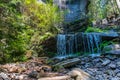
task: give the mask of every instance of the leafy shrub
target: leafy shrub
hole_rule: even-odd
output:
[[[24,33],[25,28],[24,30],[25,27],[23,17],[23,15],[21,15],[21,11],[20,9],[22,6],[22,1],[20,0],[18,1],[14,0],[10,0],[6,2],[3,0],[2,0],[0,4],[0,10],[1,8],[0,13],[0,34],[1,32],[0,37],[0,44],[1,42],[0,48],[2,55],[2,57],[1,58],[6,60],[3,61],[10,61],[14,58],[13,57],[17,56],[22,55],[27,48],[27,43],[26,45],[27,41],[26,37],[23,37],[27,34]]]
[[[47,40],[51,37],[54,37],[58,32],[58,26],[59,26],[58,24],[62,21],[60,12],[59,12],[57,7],[54,5],[47,3],[49,4],[41,4],[39,3],[35,0],[31,1],[33,0],[26,0],[25,3],[26,7],[25,5],[25,9],[26,11],[24,12],[25,16],[27,16],[29,19],[26,21],[30,23],[27,24],[34,30],[33,34],[31,38],[30,45],[30,49],[34,50],[34,52],[35,50],[37,54],[38,53],[43,54],[41,53],[45,52],[43,48],[44,44],[43,46],[43,42]],[[55,43],[54,41],[53,43]],[[46,43],[45,45],[47,45]],[[52,47],[51,45],[50,47]]]
[[[50,37],[55,35],[58,31],[58,29],[57,27],[60,21],[61,21],[60,14],[58,11],[57,7],[53,5],[50,3],[44,4],[37,2],[37,0],[0,0],[0,50],[1,60],[0,62],[4,61],[5,62],[21,60],[23,61],[27,59],[24,56],[27,50],[33,50],[33,52],[38,53],[41,51],[39,50],[43,50],[43,46],[41,44],[43,41]]]

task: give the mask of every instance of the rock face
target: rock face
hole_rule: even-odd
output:
[[[65,11],[67,11],[67,14],[63,15],[65,16],[64,19],[65,17],[65,22],[70,22],[78,20],[82,17],[85,16],[87,8],[88,0],[53,0],[55,5],[56,4],[59,6],[60,10]]]
[[[42,53],[40,52],[39,56],[43,55],[41,56],[47,56],[51,57],[55,55],[56,54],[50,54],[47,52],[56,53],[57,51],[56,47],[57,43],[56,38],[55,37],[51,37],[46,40],[44,40],[44,42],[40,45],[42,45],[44,50],[44,54],[40,54]]]
[[[112,31],[102,33],[98,33],[102,36],[100,37],[105,37],[110,38],[108,37],[114,38],[119,37],[118,33],[111,30]]]

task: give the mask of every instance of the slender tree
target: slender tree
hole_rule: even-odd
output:
[[[117,7],[119,11],[120,14],[120,0],[115,0],[117,5]]]
[[[120,8],[120,0],[116,0],[119,10]]]

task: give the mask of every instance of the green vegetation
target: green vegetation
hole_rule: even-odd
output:
[[[90,19],[89,17],[90,21],[96,21],[110,16],[114,14],[119,14],[119,10],[116,3],[116,0],[90,0],[89,11],[88,16],[89,14]]]
[[[100,45],[101,50],[102,49],[107,46],[113,44],[119,44],[119,40],[120,39],[116,38],[110,41],[107,40],[103,41]],[[108,49],[107,51],[109,51]]]
[[[60,14],[58,11],[57,7],[53,5],[50,3],[45,4],[37,2],[37,0],[0,0],[0,55],[1,57],[0,62],[8,62],[21,60],[23,61],[27,59],[25,56],[26,52],[29,50],[30,50],[35,53],[39,53],[43,50],[43,46],[41,45],[43,41],[47,40],[48,38],[53,37],[58,33],[58,29],[57,27],[60,21],[61,21]]]
[[[60,32],[60,30],[58,27],[63,24],[61,24],[63,20],[62,16],[63,16],[61,12],[59,10],[54,4],[53,6],[53,0],[46,0],[46,3],[39,2],[36,0],[0,0],[0,54],[1,58],[0,59],[0,63],[21,61],[25,61],[26,60],[32,56],[38,56],[49,55],[50,57],[55,55],[55,47],[57,47],[53,45],[56,45],[55,38],[56,34]],[[119,11],[114,0],[109,1],[109,0],[104,1],[104,0],[90,0],[89,10],[89,14],[88,12],[90,22],[92,21],[96,21],[104,18],[115,13],[117,14],[120,12]],[[75,22],[67,23],[64,22],[64,27],[65,25],[71,29],[72,29],[77,26],[79,27],[80,26],[80,22],[84,21],[82,20],[76,20]],[[92,27],[88,27],[87,30],[86,27],[84,27],[79,31],[84,31],[86,29],[86,31],[84,32],[104,32],[107,30],[102,30],[98,28]],[[106,42],[101,44],[101,47],[103,47],[109,43],[106,43]],[[115,26],[117,30],[117,28],[119,26]],[[82,53],[77,53],[78,55]],[[64,14],[66,13],[64,12],[63,12]],[[51,43],[53,42],[54,44]]]
[[[88,32],[106,32],[106,30],[103,30],[99,28],[95,27],[87,27],[86,32],[85,30],[86,34]]]

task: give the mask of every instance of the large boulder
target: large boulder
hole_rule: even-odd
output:
[[[120,44],[114,44],[106,46],[103,48],[103,54],[109,54],[116,55],[120,55]]]
[[[112,50],[105,53],[106,54],[117,55],[119,56],[120,54],[120,49],[118,50]]]
[[[93,77],[84,71],[78,68],[76,68],[74,69],[67,74],[76,80],[95,80]]]
[[[105,46],[103,50],[104,51],[108,51],[120,49],[120,44],[113,44],[111,45]]]

